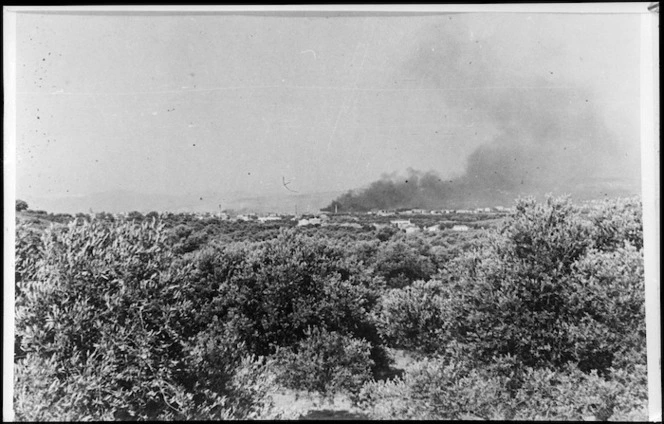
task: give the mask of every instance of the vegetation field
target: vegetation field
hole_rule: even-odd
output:
[[[63,420],[324,419],[457,419],[646,420],[647,406],[642,210],[638,198],[620,198],[577,205],[568,198],[549,197],[541,203],[529,198],[516,200],[513,213],[494,220],[477,216],[464,233],[447,230],[407,234],[390,227],[375,228],[360,220],[357,227],[330,226],[302,227],[285,220],[263,224],[168,214],[133,214],[121,219],[107,214],[70,216],[22,211],[17,214],[16,263],[14,408],[16,419],[24,421]]]

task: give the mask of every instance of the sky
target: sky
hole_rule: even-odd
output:
[[[519,175],[520,164],[533,162],[548,168],[532,183],[547,188],[548,181],[560,178],[572,185],[591,175],[638,182],[640,169],[639,134],[639,15],[618,14],[455,13],[422,15],[346,15],[337,13],[305,15],[189,14],[66,14],[18,13],[16,41],[16,150],[17,154],[16,193],[18,198],[77,196],[116,190],[152,193],[184,194],[233,191],[266,196],[292,190],[302,193],[349,190],[363,187],[381,178],[414,169],[452,179],[477,171],[477,178],[492,179],[481,173],[508,158]]]

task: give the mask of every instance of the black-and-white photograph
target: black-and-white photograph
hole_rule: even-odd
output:
[[[236,420],[533,420],[634,421],[661,420],[661,352],[659,294],[659,32],[658,4],[580,4],[561,5],[297,6],[176,6],[4,7],[5,120],[3,149],[5,204],[3,419],[13,421]]]

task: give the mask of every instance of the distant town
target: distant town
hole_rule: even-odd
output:
[[[222,209],[220,204],[218,212],[160,212],[154,211],[143,214],[137,211],[118,213],[96,212],[69,214],[55,214],[56,220],[67,221],[74,218],[97,219],[124,219],[135,220],[154,219],[171,220],[176,217],[184,217],[188,220],[217,220],[230,223],[242,223],[262,225],[272,225],[294,227],[337,227],[351,229],[374,229],[393,228],[409,234],[423,232],[437,232],[445,230],[458,231],[467,231],[471,229],[489,226],[497,223],[499,219],[512,213],[514,208],[501,206],[485,207],[470,209],[379,209],[363,212],[346,212],[330,211],[327,207],[316,213],[260,213]],[[44,210],[25,210],[28,215],[46,218],[48,214]]]
[[[385,217],[408,216],[439,216],[469,214],[507,214],[512,212],[512,208],[500,206],[489,207],[470,209],[442,209],[438,210],[412,209],[376,210],[364,212],[330,212],[326,210],[322,210],[317,213],[289,214],[267,213],[269,214],[247,213],[235,214],[228,211],[222,211],[217,213],[207,212],[193,212],[184,214],[196,216],[201,219],[215,217],[225,220],[234,221],[257,221],[263,223],[288,219],[294,220],[298,220],[299,225],[320,225],[330,218],[330,216],[368,216]],[[113,214],[117,217],[127,217],[127,213]],[[166,212],[159,215],[168,215],[172,213]],[[394,220],[396,224],[404,220]]]
[[[379,229],[387,227],[393,227],[406,233],[425,232],[437,232],[446,228],[455,231],[467,231],[471,228],[467,225],[459,224],[458,221],[478,221],[483,219],[492,220],[513,212],[513,208],[496,206],[471,209],[441,209],[437,210],[415,209],[374,210],[366,212],[348,212],[338,213],[322,210],[317,213],[293,214],[287,214],[269,213],[265,214],[251,213],[235,213],[231,211],[178,213],[164,212],[160,213],[152,212],[145,215],[145,217],[154,217],[167,218],[173,215],[187,215],[201,220],[208,219],[218,219],[223,221],[267,224],[287,221],[296,227],[319,226],[325,227],[332,226],[354,228],[358,229],[369,226]],[[129,218],[138,212],[112,214],[117,218]]]

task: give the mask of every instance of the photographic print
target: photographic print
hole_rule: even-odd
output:
[[[641,421],[661,418],[661,402],[653,400],[653,389],[660,387],[659,284],[659,252],[659,168],[655,128],[655,9],[644,2],[621,12],[588,5],[509,7],[304,7],[5,7],[5,253],[5,311],[14,311],[5,327],[5,418],[18,421],[292,419],[505,420]]]

